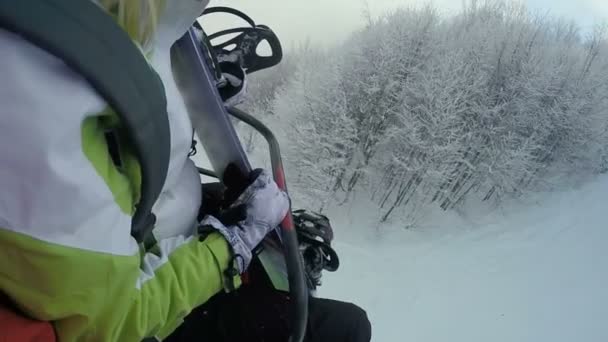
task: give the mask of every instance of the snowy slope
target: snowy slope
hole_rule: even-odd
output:
[[[373,325],[374,342],[403,341],[429,342],[450,341],[523,341],[528,342],[551,341],[578,341],[601,342],[608,340],[608,177],[605,176],[574,191],[545,194],[524,202],[511,203],[501,210],[488,214],[465,218],[454,216],[437,217],[423,229],[394,229],[380,238],[370,238],[351,231],[363,231],[360,218],[334,212],[337,237],[336,247],[341,256],[342,266],[336,274],[326,274],[321,296],[354,301],[367,310]]]

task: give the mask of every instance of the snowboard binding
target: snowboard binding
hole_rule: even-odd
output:
[[[307,210],[300,209],[293,212],[294,222],[299,241],[300,251],[303,257],[308,285],[310,289],[314,290],[321,285],[322,270],[334,272],[339,268],[339,259],[337,254],[331,246],[334,234],[329,220],[326,216]]]
[[[198,31],[200,43],[208,53],[206,61],[213,71],[218,90],[222,99],[229,107],[240,103],[246,88],[246,75],[257,71],[275,66],[282,60],[283,54],[282,48],[279,40],[275,33],[266,25],[258,25],[248,16],[242,12],[228,7],[213,7],[207,9],[202,13],[201,17],[217,13],[231,14],[240,18],[247,23],[250,27],[240,27],[223,30],[208,35],[198,21],[193,25]],[[270,55],[259,55],[259,46],[266,41],[270,50]]]
[[[280,41],[274,32],[267,25],[258,25],[248,16],[242,12],[232,8],[226,7],[212,7],[206,9],[201,16],[202,17],[216,13],[224,13],[233,15],[242,19],[251,26],[247,27],[240,27],[223,30],[210,34],[203,33],[203,42],[207,45],[217,78],[221,80],[221,73],[220,63],[225,62],[236,63],[248,74],[277,65],[283,59],[283,53]],[[258,48],[263,42],[267,42],[270,49],[270,55],[261,56],[258,52]],[[236,35],[236,36],[214,44],[214,41],[218,41],[227,36]],[[198,22],[194,24],[198,30],[204,31]]]

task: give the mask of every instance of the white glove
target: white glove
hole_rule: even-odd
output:
[[[212,216],[207,216],[201,221],[201,225],[212,227],[223,235],[231,246],[237,262],[238,270],[241,274],[247,270],[252,258],[252,251],[265,237],[269,233],[279,225],[287,214],[290,205],[288,196],[284,191],[280,190],[267,171],[261,170],[255,179],[236,200],[230,208],[244,207],[246,211],[245,219],[240,221],[236,225],[226,226],[216,218]]]

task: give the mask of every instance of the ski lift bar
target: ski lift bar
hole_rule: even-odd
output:
[[[304,275],[304,268],[302,259],[300,255],[298,242],[291,210],[291,207],[281,225],[281,238],[285,253],[286,263],[292,303],[291,308],[291,317],[296,319],[292,323],[293,334],[290,340],[291,342],[298,341],[302,341],[306,330],[308,305],[308,296],[309,292]],[[278,141],[270,129],[257,119],[251,115],[235,107],[232,107],[227,109],[229,114],[252,127],[262,135],[266,140],[269,146],[272,168],[275,181],[281,190],[287,192],[284,170]],[[302,315],[307,315],[304,318],[300,317]]]
[[[222,175],[228,164],[234,163],[245,172],[252,170],[249,162],[219,94],[211,65],[209,48],[201,44],[193,27],[175,43],[171,50],[172,67],[196,132],[204,148],[216,175]],[[304,274],[304,267],[300,256],[296,233],[290,209],[281,226],[281,234],[287,269],[290,294],[290,321],[291,331],[290,342],[302,342],[305,335],[308,317],[308,291]],[[235,108],[230,108],[230,113],[253,127],[261,133],[269,143],[273,172],[276,183],[282,190],[286,191],[285,177],[281,160],[279,145],[271,131],[259,121],[250,115]]]
[[[199,174],[209,177],[219,179],[219,177],[214,171],[206,169],[201,167],[197,167]]]
[[[231,107],[227,109],[229,114],[252,127],[262,135],[266,140],[268,144],[271,158],[271,163],[276,184],[284,191],[287,191],[279,143],[271,130],[260,121],[250,114],[235,107]]]

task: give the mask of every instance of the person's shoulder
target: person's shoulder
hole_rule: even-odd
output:
[[[29,111],[44,113],[39,118],[42,122],[51,121],[60,122],[65,115],[74,118],[72,111],[77,111],[81,114],[75,117],[80,121],[94,113],[103,111],[107,105],[84,78],[74,71],[60,59],[41,48],[31,43],[15,33],[0,29],[0,48],[2,60],[0,64],[0,72],[2,79],[0,86],[0,98],[4,111],[10,108],[18,111],[20,107],[29,107]]]

